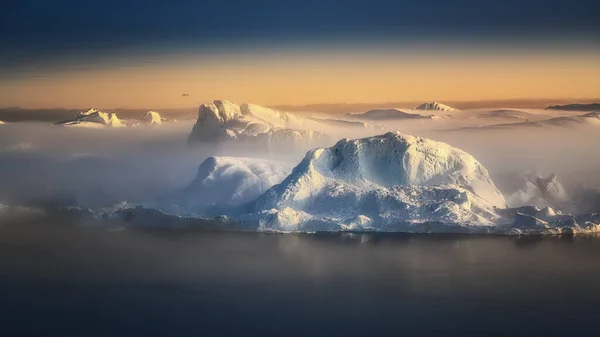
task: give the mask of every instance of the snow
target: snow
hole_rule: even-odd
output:
[[[252,201],[272,186],[282,181],[291,171],[290,165],[286,163],[249,158],[229,157],[208,157],[199,167],[196,178],[181,194],[177,203],[184,208],[199,211],[208,207],[226,207],[238,205]]]
[[[600,214],[588,214],[577,216],[562,213],[549,207],[541,209],[530,206],[525,206],[514,210],[514,220],[509,226],[498,226],[498,234],[517,235],[548,235],[571,234],[591,234],[600,232]]]
[[[199,108],[197,121],[188,139],[188,143],[207,142],[216,142],[232,140],[256,145],[262,148],[268,148],[285,150],[287,146],[291,146],[290,150],[298,147],[307,149],[331,141],[328,136],[315,130],[322,126],[317,122],[290,114],[252,104],[244,104],[238,105],[229,101],[217,100],[207,104],[202,104]]]
[[[72,127],[88,127],[92,128],[113,127],[125,127],[126,125],[117,117],[116,113],[108,113],[97,110],[93,108],[88,109],[75,115],[73,119],[65,121],[55,123],[55,125],[60,125]]]
[[[451,107],[438,102],[428,102],[422,104],[415,108],[415,110],[427,110],[446,111],[456,111],[458,110]]]
[[[506,202],[491,180],[486,169],[470,155],[463,151],[441,142],[391,132],[383,135],[354,140],[345,139],[328,149],[322,148],[310,151],[304,159],[282,183],[274,186],[256,200],[253,210],[261,215],[261,229],[282,231],[303,230],[333,230],[344,228],[387,230],[408,230],[416,224],[438,223],[491,226],[498,217],[494,212],[495,207],[506,208]]]
[[[161,116],[158,112],[154,111],[148,111],[141,120],[142,124],[151,125],[161,125],[164,119]]]
[[[161,116],[159,112],[153,111],[149,111],[138,121],[134,122],[130,124],[130,126],[135,128],[144,127],[157,127],[162,125],[163,123],[168,121],[167,119]]]
[[[358,114],[351,113],[346,115],[349,117],[363,119],[377,120],[396,119],[431,119],[435,117],[430,115],[426,116],[415,113],[409,113],[402,111],[398,109],[376,109],[374,110],[370,110],[364,113]]]

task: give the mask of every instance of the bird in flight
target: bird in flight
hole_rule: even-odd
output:
[[[185,93],[181,95],[182,99],[184,97],[190,97],[188,96],[190,95]]]

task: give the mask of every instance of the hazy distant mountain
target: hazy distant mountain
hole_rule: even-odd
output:
[[[438,111],[454,111],[458,110],[447,105],[437,102],[428,102],[422,104],[415,108],[415,110],[419,110]]]
[[[529,119],[538,119],[549,118],[547,115],[536,114],[519,110],[509,109],[500,109],[498,110],[487,111],[473,115],[472,118],[483,119],[499,119],[519,121],[529,121]]]
[[[537,121],[529,121],[514,123],[510,123],[487,125],[483,126],[467,127],[453,130],[505,130],[510,129],[533,128],[543,128],[547,127],[566,128],[591,127],[600,127],[600,113],[594,112],[589,113],[577,116],[570,116],[553,118]]]
[[[359,121],[351,121],[336,119],[325,119],[319,118],[310,117],[306,118],[328,126],[338,127],[353,128],[363,129],[371,127],[373,127],[363,122]]]
[[[70,109],[61,107],[53,108],[44,108],[34,109],[14,107],[0,108],[0,120],[7,122],[34,121],[51,122],[59,120],[66,120],[71,118],[84,109]],[[103,111],[116,113],[121,118],[127,120],[140,120],[149,110],[160,111],[162,116],[169,119],[186,120],[195,120],[197,108],[192,107],[190,108],[156,109],[125,109],[121,108],[113,109],[99,109]]]
[[[591,103],[587,104],[577,104],[557,105],[549,106],[545,109],[550,110],[556,110],[577,111],[600,111],[600,103]]]
[[[377,109],[373,110],[370,110],[364,113],[350,113],[345,115],[352,118],[372,120],[382,120],[405,119],[432,119],[432,116],[426,116],[415,113],[407,113],[398,109]]]

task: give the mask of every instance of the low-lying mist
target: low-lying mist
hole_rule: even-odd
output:
[[[155,128],[109,128],[95,129],[52,126],[41,123],[25,122],[0,125],[0,203],[28,205],[52,204],[97,207],[107,206],[122,201],[143,201],[184,188],[193,180],[201,163],[209,156],[227,156],[258,157],[297,164],[308,149],[292,149],[283,153],[270,153],[262,149],[251,149],[245,144],[218,145],[207,143],[191,146],[186,143],[192,127],[192,122],[170,124]],[[324,126],[322,131],[332,136],[332,143],[341,138],[355,138],[397,130],[409,134],[440,140],[467,151],[486,166],[499,189],[505,193],[512,193],[520,185],[520,180],[512,178],[536,171],[543,175],[556,173],[560,182],[572,193],[582,186],[592,190],[600,189],[600,152],[598,148],[600,133],[583,129],[543,128],[518,131],[443,131],[452,123],[442,120],[412,121],[379,122],[379,128],[363,128],[336,126]]]

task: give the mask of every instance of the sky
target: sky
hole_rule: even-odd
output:
[[[600,3],[596,0],[563,1],[559,0],[389,0],[251,1],[233,0],[173,1],[5,0],[0,3],[0,106],[43,107],[185,107],[216,99],[223,99],[269,105],[284,104],[341,103],[436,100],[472,100],[528,98],[594,98],[600,96]]]

